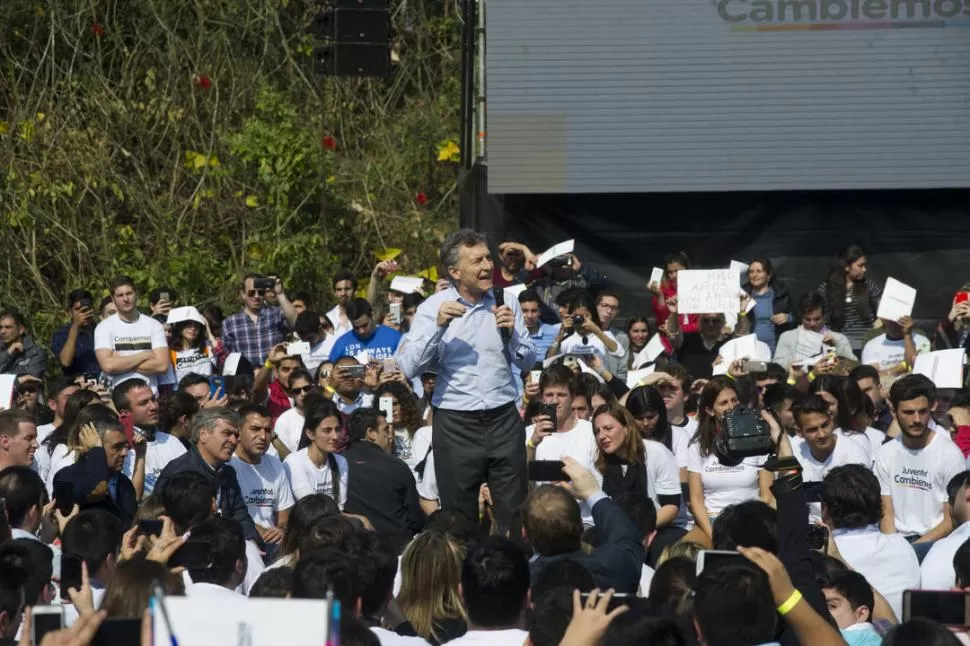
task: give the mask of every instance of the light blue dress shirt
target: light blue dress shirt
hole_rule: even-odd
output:
[[[494,409],[516,401],[516,388],[511,364],[523,371],[532,369],[536,358],[536,349],[526,327],[517,301],[509,298],[507,304],[515,315],[515,326],[506,349],[492,310],[496,302],[490,290],[478,304],[470,303],[461,297],[453,285],[448,289],[433,295],[418,307],[409,332],[402,340],[397,351],[397,363],[408,378],[414,378],[426,370],[434,370],[438,375],[436,388],[432,398],[432,406],[449,410],[477,411]],[[457,301],[466,307],[466,313],[443,328],[437,325],[437,312],[444,301]]]

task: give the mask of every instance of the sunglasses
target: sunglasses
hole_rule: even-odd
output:
[[[289,391],[294,395],[307,394],[315,388],[309,385],[299,388],[294,388]]]
[[[18,394],[39,393],[39,387],[32,385],[20,385],[15,387]]]
[[[260,290],[252,289],[246,291],[246,295],[251,298],[263,293],[269,292],[271,290]]]

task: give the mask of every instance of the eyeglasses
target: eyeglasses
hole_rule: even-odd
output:
[[[267,290],[262,290],[250,289],[245,292],[248,297],[252,298],[262,293],[270,292],[272,290],[266,289]]]
[[[299,388],[293,388],[290,392],[294,395],[307,394],[315,388],[309,385]]]

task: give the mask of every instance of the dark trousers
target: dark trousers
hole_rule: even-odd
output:
[[[441,507],[459,509],[473,521],[478,518],[479,489],[482,483],[487,481],[493,502],[496,521],[503,531],[511,526],[513,515],[525,500],[527,493],[527,471],[525,426],[514,404],[510,403],[499,408],[483,411],[463,411],[435,409],[432,420],[433,427],[432,434],[435,473]]]

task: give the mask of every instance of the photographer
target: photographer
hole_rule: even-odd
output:
[[[713,519],[727,506],[752,499],[759,499],[770,504],[773,500],[770,490],[774,478],[773,474],[763,469],[766,459],[762,456],[751,457],[738,461],[732,461],[716,448],[724,429],[725,416],[736,409],[739,404],[736,388],[730,378],[716,377],[705,385],[698,404],[698,429],[688,447],[688,472],[689,506],[696,523],[694,529],[686,535],[684,539],[707,546],[711,545]]]
[[[72,322],[59,328],[54,332],[51,342],[51,350],[56,357],[64,375],[69,376],[100,373],[100,367],[94,350],[94,331],[96,323],[96,313],[93,307],[93,297],[87,290],[75,289],[68,296],[68,308]]]
[[[584,293],[568,304],[568,313],[564,318],[558,334],[547,352],[546,358],[561,354],[594,354],[605,361],[609,355],[621,360],[625,355],[625,350],[611,333],[603,330],[598,318],[597,311],[588,295]]]
[[[222,338],[228,353],[239,352],[254,366],[263,365],[272,348],[283,341],[285,336],[295,323],[298,314],[284,292],[282,282],[276,277],[266,277],[256,274],[247,274],[241,283],[240,296],[244,306],[242,310],[230,316],[223,321]],[[264,298],[268,292],[276,295],[280,307],[264,306]]]

